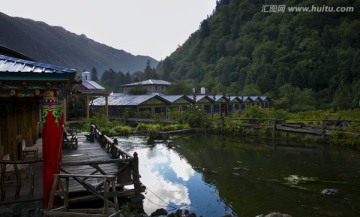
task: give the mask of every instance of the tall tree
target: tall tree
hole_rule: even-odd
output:
[[[95,67],[94,66],[91,70],[91,79],[94,81],[99,81],[98,74],[97,76],[97,71]]]
[[[151,61],[149,60],[147,60],[146,66],[144,70],[144,74],[145,80],[150,79],[158,79],[158,75],[156,73],[155,69],[151,67]]]

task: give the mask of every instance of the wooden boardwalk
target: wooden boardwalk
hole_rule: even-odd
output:
[[[90,142],[86,140],[85,133],[77,133],[78,141],[78,150],[68,149],[63,149],[62,158],[62,164],[66,164],[60,168],[67,173],[76,174],[89,174],[94,173],[96,169],[89,165],[65,166],[73,162],[106,161],[110,160],[111,158],[107,152],[101,146],[98,142]],[[105,164],[100,164],[99,167],[107,174],[115,174],[118,168],[116,163],[107,163]],[[83,187],[73,180],[70,179],[69,192],[73,192],[84,191]],[[90,180],[90,183],[96,183],[102,180]],[[98,173],[95,173],[95,175],[102,175]]]
[[[43,180],[43,162],[37,162],[28,167],[27,175],[24,183],[20,191],[20,198],[15,201],[16,184],[16,180],[12,176],[10,181],[6,183],[6,196],[4,201],[0,202],[0,205],[7,204],[22,202],[27,201],[43,201],[43,190],[42,186]],[[69,150],[63,149],[62,158],[62,162],[65,163],[77,161],[94,161],[109,160],[110,158],[109,154],[101,146],[98,142],[90,142],[86,140],[85,133],[79,133],[77,134],[79,142],[77,150]],[[82,166],[62,167],[71,173],[80,174],[89,174],[95,169],[87,165],[80,165]],[[115,163],[111,164],[104,164],[101,168],[107,173],[113,173],[118,169]],[[29,194],[30,188],[30,170],[34,171],[34,194],[32,198]],[[35,145],[39,149],[38,155],[38,159],[42,159],[42,139],[39,139]],[[75,191],[80,190],[79,187],[74,187],[75,183],[74,182],[70,189],[71,191]]]

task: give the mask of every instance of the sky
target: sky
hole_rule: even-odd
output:
[[[59,1],[49,0],[0,0],[0,12],[4,13],[10,16],[28,18],[37,21],[42,21],[52,26],[62,26],[67,30],[79,35],[84,34],[89,38],[117,49],[121,49],[134,55],[143,55],[152,57],[157,60],[163,60],[185,42],[192,33],[198,30],[201,22],[213,13],[216,5],[216,0],[63,0]]]

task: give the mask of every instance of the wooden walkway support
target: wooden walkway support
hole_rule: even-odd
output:
[[[85,217],[92,216],[96,217],[111,216],[119,216],[120,214],[118,199],[116,191],[115,181],[116,177],[112,175],[93,175],[71,174],[56,174],[54,178],[54,182],[52,187],[48,209],[49,210],[44,211],[44,216],[74,216]],[[103,201],[103,207],[101,208],[71,209],[69,208],[69,204],[70,200],[69,195],[69,186],[70,179],[76,180],[80,185],[94,196],[99,199]],[[86,180],[90,179],[102,179],[103,186],[103,190],[100,191],[92,187]],[[53,209],[53,205],[54,199],[58,194],[64,198],[64,205],[60,207]],[[60,186],[60,191],[56,191],[58,183]]]

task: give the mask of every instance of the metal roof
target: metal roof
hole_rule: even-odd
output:
[[[172,103],[179,99],[183,97],[189,99],[187,100],[193,101],[193,95],[157,95],[153,94],[139,95],[128,95],[120,93],[120,94],[115,93],[111,95],[110,95],[108,99],[109,107],[110,105],[117,106],[135,106],[139,105],[152,98],[155,97],[168,103]],[[230,96],[230,101],[237,99],[241,101],[249,100],[251,101],[255,101],[259,99],[263,101],[268,100],[268,96]],[[100,97],[94,100],[93,101],[93,105],[100,106],[106,105],[105,104],[105,99],[104,97]],[[196,95],[196,102],[200,101],[201,99],[206,98],[211,102],[215,102],[212,97],[211,97],[207,95]],[[222,95],[218,95],[214,97],[218,100],[225,96]],[[227,97],[224,98],[228,99]]]
[[[166,81],[162,80],[158,80],[150,79],[149,80],[145,80],[145,81],[138,82],[122,85],[120,86],[125,87],[136,86],[140,85],[142,86],[155,85],[159,85],[168,86],[172,84],[173,83]]]
[[[179,99],[182,98],[184,98],[189,101],[193,102],[192,98],[189,97],[185,95],[159,95],[163,98],[172,103],[173,103]]]
[[[229,101],[229,98],[223,95],[216,95],[214,96],[213,97],[214,101],[217,102],[221,99],[223,98],[224,99],[227,101]]]
[[[267,101],[268,99],[268,97],[266,96],[259,96],[259,99],[262,101]]]
[[[72,73],[76,72],[76,70],[54,65],[43,63],[26,60],[16,58],[2,55],[0,55],[0,72],[17,72],[48,73]]]
[[[169,101],[165,99],[160,96],[156,95],[123,95],[117,96],[112,95],[108,97],[108,105],[111,106],[136,106],[141,104],[153,98],[157,98],[167,103],[171,103]],[[96,106],[101,106],[105,105],[105,99],[104,97],[100,97],[94,100],[93,100],[92,104]]]
[[[240,100],[242,99],[237,96],[230,96],[230,102],[233,102],[235,100],[242,101]]]
[[[251,101],[255,101],[260,99],[259,98],[258,96],[250,96]]]
[[[239,97],[244,103],[245,100],[249,100],[247,99],[251,100],[249,96],[241,96],[241,98]]]
[[[207,95],[195,95],[196,99],[195,97],[195,100],[194,99],[194,95],[188,95],[189,98],[195,101],[197,102],[198,102],[204,98],[207,98],[210,102],[214,102],[214,99],[211,97]]]
[[[106,89],[97,83],[97,82],[89,80],[82,80],[82,84],[85,89],[90,90],[104,90]]]

